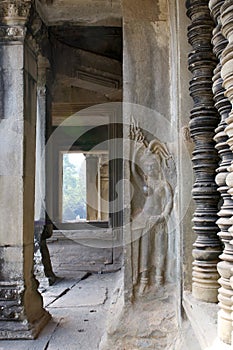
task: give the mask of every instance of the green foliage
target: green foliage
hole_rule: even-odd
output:
[[[78,167],[69,161],[69,153],[63,155],[63,221],[71,221],[75,220],[78,215],[79,215],[81,219],[86,219],[86,180],[85,167]]]

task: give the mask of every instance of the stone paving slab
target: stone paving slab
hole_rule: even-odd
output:
[[[106,284],[102,282],[98,275],[93,275],[82,281],[77,284],[66,294],[53,302],[50,306],[54,308],[61,308],[65,307],[67,308],[76,307],[95,306],[104,304],[107,298],[107,291]],[[92,288],[97,281],[98,279],[98,288]]]
[[[53,318],[40,334],[37,340],[0,341],[0,350],[91,350],[99,349],[99,343],[106,327],[106,316],[110,301],[109,297],[115,287],[115,283],[119,276],[119,272],[112,274],[104,274],[92,275],[85,279],[77,283],[76,279],[75,284],[72,288],[71,284],[74,280],[69,280],[65,279],[57,284],[51,287],[48,298],[54,299],[58,296],[57,302],[63,299],[64,304],[62,303],[61,307],[52,307],[53,303],[47,308]],[[59,297],[60,291],[64,290],[69,287],[67,292],[63,297]],[[79,292],[79,299],[73,296]],[[69,307],[66,303],[70,300],[72,300]],[[98,297],[94,297],[97,293]],[[100,290],[99,294],[96,292]],[[64,297],[67,299],[64,301]]]
[[[55,300],[57,299],[70,290],[80,281],[88,274],[84,271],[85,272],[80,272],[76,274],[76,278],[64,278],[57,281],[53,286],[49,287],[42,293],[45,308],[47,306]]]
[[[61,319],[59,326],[53,334],[51,338],[48,346],[46,350],[94,350],[99,349],[99,344],[103,333],[105,328],[105,317],[106,311],[102,305],[97,308],[88,307],[63,309],[55,308],[57,309],[51,309],[52,314]]]
[[[60,276],[65,276],[67,270],[68,271],[73,272],[83,270],[95,272],[104,271],[107,265],[112,263],[112,253],[113,255],[112,247],[110,248],[97,247],[90,242],[87,244],[81,244],[77,242],[75,237],[78,235],[73,232],[68,231],[65,235],[61,232],[54,232],[52,238],[47,241],[54,272]],[[89,236],[89,238],[95,236],[91,230],[85,232],[84,236]],[[110,235],[105,233],[100,230],[100,231],[104,235]],[[111,240],[112,243],[112,234],[110,234]],[[78,234],[83,234],[81,230]]]
[[[90,275],[86,280],[81,281],[64,296],[56,301],[57,303],[63,299],[62,307],[53,307],[54,303],[50,305],[49,310],[53,317],[60,319],[61,321],[52,336],[46,350],[95,350],[99,349],[99,343],[106,327],[106,314],[109,307],[110,298],[109,297],[113,292],[116,281],[119,277],[119,273],[113,274],[106,274]],[[74,295],[78,292],[78,298]],[[98,290],[100,291],[98,295]]]

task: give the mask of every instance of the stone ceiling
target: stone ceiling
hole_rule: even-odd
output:
[[[77,26],[63,25],[61,26],[54,26],[50,27],[50,32],[59,42],[73,47],[74,48],[80,49],[113,59],[120,61],[122,61],[122,28],[117,27],[95,26]]]
[[[52,119],[54,126],[58,125],[68,117],[73,114],[90,106],[103,103],[122,100],[121,76],[122,60],[122,25],[121,0],[36,0],[37,11],[48,28],[52,50],[55,79],[53,87]],[[90,120],[84,115],[85,125],[94,122]],[[107,118],[101,114],[101,116],[95,115],[95,124],[99,118]]]
[[[121,27],[121,20],[122,16],[121,11],[121,0],[36,0],[37,9],[41,17],[47,25],[51,26],[56,25],[60,25],[66,23],[78,25],[101,26],[108,26]]]

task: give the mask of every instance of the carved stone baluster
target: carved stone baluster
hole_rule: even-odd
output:
[[[225,94],[228,98],[231,103],[231,111],[226,121],[228,125],[225,130],[227,134],[228,138],[227,142],[230,147],[231,151],[233,151],[233,111],[232,107],[233,103],[233,92],[232,88],[233,84],[233,5],[232,1],[226,0],[221,8],[221,12],[222,32],[224,36],[228,39],[228,43],[225,49],[222,54],[222,69],[221,73],[223,80],[223,85],[226,90]],[[227,177],[226,182],[229,187],[229,193],[233,200],[233,162],[231,162],[231,166],[228,168],[229,172]],[[232,240],[228,246],[228,254],[231,258],[231,265],[233,262],[233,251]],[[228,278],[230,278],[231,287],[233,288],[233,278],[231,277],[233,274],[233,270],[229,271],[228,269]],[[232,238],[233,232],[233,226],[229,227],[229,232]],[[233,223],[233,217],[230,218],[229,223],[231,226]],[[231,304],[232,306],[233,299]]]
[[[214,105],[212,89],[212,76],[217,61],[215,56],[212,52],[212,46],[211,42],[213,26],[213,22],[211,18],[207,0],[191,0],[186,1],[187,13],[192,22],[188,29],[188,39],[194,50],[189,54],[189,68],[193,75],[193,78],[190,83],[190,93],[194,102],[194,106],[191,112],[190,131],[195,144],[195,149],[193,153],[193,165],[196,176],[196,181],[193,188],[193,197],[196,203],[196,208],[193,219],[194,225],[194,232],[198,235],[194,245],[193,256],[195,260],[193,264],[193,286],[192,291],[194,296],[198,299],[209,302],[216,302],[219,285],[217,281],[219,276],[217,270],[218,257],[222,251],[222,245],[217,235],[218,227],[216,224],[219,198],[215,181],[215,171],[219,160],[213,139],[215,133],[214,131],[219,121],[219,117]]]
[[[233,159],[233,155],[227,143],[228,137],[225,132],[227,118],[231,109],[231,104],[224,94],[223,81],[221,77],[221,59],[222,53],[227,44],[227,41],[221,32],[221,28],[220,9],[224,2],[224,0],[210,0],[209,6],[216,24],[216,26],[213,32],[213,37],[212,41],[214,46],[214,52],[218,60],[218,64],[214,72],[213,83],[213,89],[215,104],[221,117],[220,123],[216,130],[216,135],[215,137],[216,145],[221,161],[217,170],[216,182],[218,186],[218,189],[221,194],[223,201],[221,208],[218,214],[220,218],[217,222],[220,229],[219,235],[224,245],[224,250],[220,257],[222,261],[218,263],[217,268],[221,278],[218,280],[221,286],[218,297],[220,309],[218,317],[218,335],[224,342],[231,343],[231,337],[232,326],[231,315],[231,298],[233,295],[233,291],[230,284],[230,277],[232,265],[233,253],[230,248],[231,235],[228,231],[230,225],[230,219],[233,207],[233,202],[229,193],[228,192],[228,187],[226,183],[226,178],[228,174],[228,169]]]

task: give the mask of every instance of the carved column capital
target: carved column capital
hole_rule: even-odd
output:
[[[19,1],[13,0],[3,0],[0,4],[0,18],[1,22],[7,25],[24,25],[26,22],[29,15],[30,10],[32,1],[30,0]]]
[[[45,95],[46,91],[47,73],[47,72],[50,67],[50,63],[48,59],[40,54],[39,53],[37,61],[38,63],[38,78],[37,82],[38,88],[38,93],[42,94],[40,95]]]
[[[31,5],[31,0],[18,1],[14,0],[2,0],[0,4],[0,41],[12,41],[19,40],[24,38],[26,34],[26,30],[25,25],[28,19],[30,11]]]

